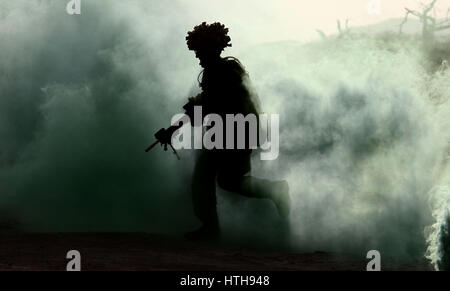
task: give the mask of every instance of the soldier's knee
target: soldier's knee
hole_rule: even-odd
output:
[[[218,184],[220,188],[224,189],[224,190],[233,192],[239,189],[242,179],[242,177],[234,175],[230,175],[222,174],[217,177],[217,184]]]

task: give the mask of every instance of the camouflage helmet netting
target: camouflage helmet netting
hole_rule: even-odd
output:
[[[205,21],[202,24],[195,26],[193,30],[188,32],[186,39],[188,48],[195,51],[207,49],[210,50],[217,50],[221,51],[225,48],[229,46],[231,47],[231,38],[227,35],[228,29],[222,24],[218,22],[213,23],[208,25]]]

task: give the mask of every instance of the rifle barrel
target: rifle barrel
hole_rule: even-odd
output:
[[[159,143],[159,140],[156,141],[152,144],[146,149],[145,148],[145,152],[148,152],[155,146]]]

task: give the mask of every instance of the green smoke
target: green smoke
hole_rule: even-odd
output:
[[[130,1],[107,5],[102,1],[83,1],[82,16],[65,15],[65,1],[2,1],[0,24],[0,210],[27,231],[140,231],[181,233],[196,224],[191,207],[189,188],[194,153],[183,151],[181,162],[157,148],[147,155],[143,152],[157,129],[167,126],[172,114],[179,112],[187,97],[196,90],[197,62],[184,44],[185,32],[204,19],[181,1],[172,1],[170,6],[152,1]],[[402,258],[421,258],[426,250],[425,226],[433,224],[433,214],[441,208],[428,205],[433,187],[449,185],[447,163],[449,70],[441,66],[441,61],[450,56],[444,49],[438,54],[424,54],[420,40],[391,34],[376,36],[362,34],[345,39],[330,39],[305,45],[297,42],[270,43],[237,49],[235,54],[247,68],[266,112],[280,114],[281,146],[279,159],[272,162],[254,161],[254,175],[289,181],[294,207],[290,232],[292,243],[301,251],[322,250],[347,251],[363,256],[370,249],[378,249],[384,255]],[[219,192],[219,213],[223,224],[240,238],[249,237],[256,241],[276,241],[279,226],[273,206],[266,201],[248,200]],[[244,41],[250,24],[243,19],[235,22],[230,32],[234,47],[239,47],[239,40]]]
[[[103,14],[103,5],[86,4],[82,18],[67,16],[62,1],[44,1],[32,4],[27,1],[8,1],[1,22],[3,40],[0,48],[2,73],[1,83],[0,116],[0,208],[26,230],[61,231],[121,230],[126,231],[171,231],[170,225],[183,226],[193,222],[187,184],[189,173],[183,170],[183,165],[175,165],[170,156],[159,151],[146,155],[143,150],[152,141],[154,131],[169,121],[167,101],[177,96],[170,96],[162,75],[158,73],[163,51],[155,41],[146,45],[140,42],[128,23],[120,19],[120,15]]]

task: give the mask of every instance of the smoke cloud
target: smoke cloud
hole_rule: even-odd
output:
[[[30,231],[142,231],[180,234],[198,224],[192,213],[189,189],[194,152],[183,151],[181,161],[157,148],[148,154],[143,153],[157,129],[168,126],[172,115],[179,112],[187,97],[198,91],[196,80],[199,70],[197,62],[184,43],[185,32],[202,21],[227,21],[227,15],[203,15],[183,1],[172,1],[170,6],[154,1],[129,1],[107,5],[104,1],[82,1],[82,16],[70,16],[65,13],[65,1],[3,1],[0,5],[0,163],[0,215],[16,221],[22,229]],[[426,253],[436,266],[442,261],[442,231],[445,227],[449,203],[448,191],[450,175],[446,160],[448,153],[450,71],[430,63],[418,40],[394,35],[356,37],[338,40],[332,39],[304,44],[293,41],[257,44],[249,23],[242,19],[229,24],[234,47],[229,53],[239,58],[248,70],[265,112],[280,114],[280,155],[276,161],[261,161],[255,156],[252,175],[274,179],[286,179],[289,183],[294,206],[289,229],[281,229],[274,206],[267,201],[249,200],[219,190],[219,209],[221,222],[231,235],[243,240],[263,241],[276,247],[280,242],[280,234],[286,235],[290,245],[301,251],[325,250],[354,253],[363,256],[369,249],[378,249],[382,255],[402,259],[418,259]],[[266,4],[254,11],[267,9]]]

